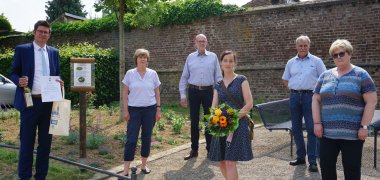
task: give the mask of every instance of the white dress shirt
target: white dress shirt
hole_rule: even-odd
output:
[[[34,59],[35,59],[34,63],[35,67],[34,72],[34,77],[33,81],[32,94],[41,94],[41,77],[43,76],[42,71],[42,64],[43,58],[42,60],[41,55],[39,49],[43,49],[43,53],[45,57],[46,61],[47,72],[50,72],[49,63],[49,59],[46,47],[46,45],[43,47],[41,47],[38,45],[33,41],[34,53]]]

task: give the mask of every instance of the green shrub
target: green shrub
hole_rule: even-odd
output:
[[[113,136],[114,141],[115,140],[118,140],[121,145],[124,145],[126,141],[126,136],[125,131],[119,131],[118,133]]]
[[[74,107],[79,101],[79,93],[70,91],[71,83],[71,69],[70,59],[73,57],[94,58],[96,59],[95,72],[95,85],[96,91],[93,92],[94,96],[90,105],[97,106],[110,103],[119,100],[119,87],[118,72],[119,64],[117,53],[114,49],[106,49],[100,48],[95,44],[91,44],[84,42],[85,43],[73,44],[67,44],[56,47],[60,49],[60,55],[61,77],[65,82],[66,98],[71,100]],[[8,77],[9,77],[11,64],[13,59],[14,50],[10,49],[6,49],[4,53],[0,53],[0,73]]]
[[[179,142],[174,139],[170,139],[170,141],[169,139],[167,143],[171,145],[177,145]]]
[[[118,72],[119,64],[116,51],[113,49],[104,49],[97,47],[97,45],[86,43],[81,43],[74,45],[68,44],[59,46],[61,62],[61,75],[62,79],[66,82],[65,87],[67,90],[66,97],[72,101],[72,105],[78,103],[79,99],[79,93],[75,92],[69,91],[71,74],[70,67],[70,58],[75,57],[94,58],[96,59],[95,72],[95,85],[96,91],[93,92],[92,102],[93,103],[89,105],[97,106],[110,103],[114,101],[119,99],[119,87]]]
[[[159,135],[157,135],[153,138],[159,142],[162,142],[163,140],[163,136]]]
[[[165,130],[165,122],[162,118],[161,120],[157,122],[157,126],[156,126],[159,131],[161,131]]]
[[[191,139],[191,136],[188,134],[181,134],[179,137],[183,139]]]
[[[9,77],[10,73],[10,70],[11,64],[13,60],[14,50],[10,49],[6,49],[3,51],[1,51],[0,56],[0,74],[5,75],[3,76]]]
[[[63,136],[61,137],[63,141],[67,144],[72,145],[78,144],[79,142],[79,131],[70,131],[69,136]]]
[[[106,159],[114,159],[115,157],[115,156],[111,154],[107,154],[103,157]]]
[[[87,137],[86,147],[90,149],[97,149],[99,146],[100,145],[104,144],[105,140],[106,142],[106,137],[104,135],[95,133],[93,133],[88,136]]]
[[[175,115],[172,120],[172,129],[175,134],[180,134],[184,124],[186,118],[180,115]]]

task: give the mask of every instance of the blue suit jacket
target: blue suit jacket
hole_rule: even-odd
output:
[[[32,90],[33,84],[35,67],[34,48],[33,43],[29,43],[16,46],[12,65],[11,66],[11,71],[10,78],[17,86],[14,103],[15,108],[22,112],[25,108],[25,100],[23,94],[23,89],[18,86],[19,82],[19,78],[23,76],[28,76],[28,85]],[[49,61],[50,72],[50,76],[60,76],[60,62],[59,53],[58,49],[49,46],[46,47],[48,53]]]

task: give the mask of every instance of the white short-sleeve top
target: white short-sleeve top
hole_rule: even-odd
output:
[[[141,107],[145,107],[153,105],[157,103],[156,101],[154,89],[158,87],[161,83],[158,76],[157,72],[151,69],[147,68],[146,69],[145,76],[141,77],[136,68],[127,71],[124,78],[122,82],[123,82],[124,85],[128,86],[129,90],[128,101],[128,106]]]

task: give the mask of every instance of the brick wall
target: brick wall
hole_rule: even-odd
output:
[[[327,53],[331,43],[338,38],[348,39],[354,47],[354,53],[351,62],[368,70],[376,82],[377,86],[380,87],[380,74],[379,70],[380,64],[380,0],[336,0],[330,1],[320,0],[301,4],[291,4],[261,7],[252,11],[219,17],[213,17],[187,25],[179,25],[160,28],[156,27],[145,31],[136,29],[126,33],[125,38],[126,45],[127,67],[134,67],[134,63],[131,59],[135,48],[147,48],[151,53],[150,67],[158,71],[162,84],[162,101],[178,101],[179,96],[178,89],[178,84],[186,56],[194,50],[193,39],[196,34],[203,33],[208,37],[209,43],[208,49],[218,54],[227,48],[238,52],[238,72],[247,76],[249,80],[254,98],[260,98],[266,101],[275,100],[287,97],[288,92],[282,84],[281,77],[287,60],[296,55],[294,40],[300,35],[304,34],[308,35],[312,42],[310,52],[322,58],[328,67],[333,67],[332,60]],[[118,32],[114,32],[103,32],[91,34],[76,34],[53,37],[51,43],[60,44],[70,40],[70,42],[83,41],[96,42],[102,47],[118,47]],[[0,44],[3,44],[4,40],[0,40]]]

